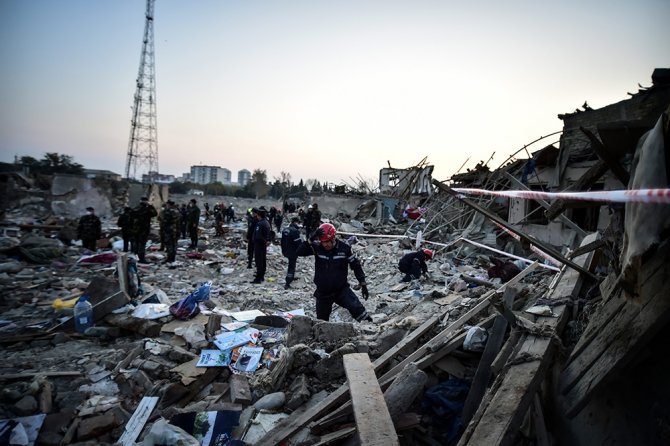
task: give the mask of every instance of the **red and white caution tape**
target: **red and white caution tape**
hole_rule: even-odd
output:
[[[497,191],[469,188],[452,188],[456,193],[467,195],[487,195],[514,198],[531,199],[542,199],[547,201],[556,199],[586,201],[607,202],[618,202],[623,203],[634,202],[666,204],[670,204],[670,189],[648,189],[626,190],[595,191],[583,192],[547,192],[520,190],[511,190]]]

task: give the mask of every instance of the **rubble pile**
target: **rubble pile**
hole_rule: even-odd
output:
[[[343,358],[362,352],[374,361],[392,353],[413,332],[416,337],[413,350],[465,316],[451,334],[461,336],[461,344],[425,369],[430,383],[437,384],[449,377],[468,378],[476,371],[484,340],[474,334],[470,351],[462,347],[467,333],[480,322],[490,329],[494,308],[487,305],[502,282],[485,274],[490,264],[485,256],[458,258],[445,251],[429,264],[429,273],[424,279],[403,283],[397,268],[398,259],[413,248],[401,234],[396,239],[356,237],[353,249],[363,264],[371,297],[364,303],[374,323],[356,323],[344,309],[336,308],[328,323],[314,318],[313,258],[300,258],[292,288],[283,289],[287,263],[276,243],[268,247],[268,270],[264,284],[251,284],[254,270],[247,268],[244,221],[225,224],[223,237],[216,237],[212,221],[201,220],[201,243],[197,250],[188,249],[189,240],[179,240],[177,263],[166,264],[158,242],[156,226],[147,250],[148,264],[139,264],[118,250],[118,232],[112,219],[103,219],[103,232],[111,236],[107,248],[94,253],[58,241],[51,232],[35,230],[1,238],[0,280],[3,288],[0,326],[2,349],[0,419],[20,421],[31,444],[150,444],[169,432],[175,438],[199,438],[200,420],[206,413],[219,439],[256,444],[283,419],[317,405],[347,382]],[[536,270],[528,275],[520,286],[514,309],[543,293],[553,272]],[[72,307],[81,295],[87,295],[93,305],[94,325],[81,333],[74,330]],[[335,428],[303,429],[291,442],[315,441]],[[170,308],[192,296],[199,296],[188,317],[177,318]],[[403,404],[401,412],[420,413],[421,394]],[[394,369],[412,350],[385,359],[385,369]],[[442,436],[438,424],[421,427],[422,435]],[[361,229],[357,222],[331,220],[346,229]],[[373,232],[391,234],[394,226],[386,225]],[[420,328],[432,319],[430,329]]]

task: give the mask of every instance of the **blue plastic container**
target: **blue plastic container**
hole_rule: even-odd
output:
[[[84,333],[88,328],[93,326],[93,308],[91,304],[88,299],[88,295],[82,295],[79,300],[74,307],[74,315],[75,327],[76,331],[80,333]]]

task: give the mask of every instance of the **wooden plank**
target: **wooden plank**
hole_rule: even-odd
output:
[[[118,441],[123,446],[133,446],[135,443],[148,419],[158,402],[159,397],[151,397],[145,396],[142,399],[129,420],[126,424],[124,431]]]
[[[495,319],[494,325],[481,357],[463,408],[462,417],[463,424],[467,425],[474,414],[484,395],[491,379],[491,367],[494,360],[502,347],[508,324],[506,318],[499,314]],[[515,297],[518,292],[514,287],[508,287],[505,291],[503,298],[503,303],[506,307],[511,308]]]
[[[416,361],[416,364],[418,368],[423,370],[451,353],[461,347],[467,334],[467,331],[463,331],[449,339],[444,345],[435,351],[426,355],[422,358]],[[496,314],[488,316],[477,325],[487,329],[491,327],[496,319]]]
[[[317,404],[308,411],[302,412],[297,412],[295,416],[291,416],[283,420],[279,423],[263,437],[257,442],[257,446],[274,446],[299,430],[312,420],[321,416],[329,410],[345,402],[348,398],[349,389],[348,384],[344,384],[322,401]],[[430,318],[374,362],[375,373],[383,367],[399,352],[412,345],[422,336],[433,328],[441,318],[441,315]]]
[[[528,334],[513,358],[514,362],[509,368],[477,423],[474,427],[469,426],[458,445],[512,445],[517,435],[519,427],[531,405],[535,394],[544,379],[544,375],[552,359],[553,349],[551,338]],[[577,286],[581,282],[579,273],[574,269],[568,269],[563,266],[561,279],[548,295],[548,299],[561,299],[567,296],[572,296],[578,292]],[[556,317],[538,317],[535,323],[555,333],[559,333],[568,318],[563,304],[553,308]],[[590,263],[593,257],[590,253],[575,259],[582,268]],[[582,244],[588,244],[599,235],[595,233],[584,238]]]
[[[117,260],[117,271],[119,283],[119,288],[121,292],[128,294],[128,257],[127,253],[123,252],[118,255]]]
[[[386,373],[380,378],[380,382],[392,377],[401,371],[406,365],[419,359],[429,352],[438,350],[440,345],[444,340],[453,335],[455,331],[459,329],[472,318],[490,305],[490,300],[497,292],[501,292],[517,283],[524,277],[538,267],[538,263],[534,262],[509,281],[501,286],[498,290],[485,293],[480,299],[479,303],[472,308],[457,320],[421,347],[416,350],[401,362]]]
[[[559,220],[567,226],[574,230],[582,237],[586,236],[587,232],[585,231],[578,225],[561,213],[558,217]],[[521,189],[531,191],[528,187],[522,183],[513,176],[507,172],[503,172],[503,175],[510,181],[512,185]],[[544,209],[549,209],[550,205],[549,203],[541,199],[535,199]]]
[[[343,361],[345,371],[348,381],[360,444],[364,446],[376,446],[399,445],[399,441],[381,390],[379,387],[373,367],[367,354],[362,353],[344,354]]]
[[[643,265],[639,279],[641,301],[625,301],[625,305],[605,325],[594,331],[598,334],[568,366],[561,375],[561,390],[565,393],[564,408],[568,416],[574,416],[587,404],[590,398],[610,376],[623,368],[635,358],[646,343],[656,335],[670,320],[670,301],[667,297],[667,278],[670,274],[670,246],[666,246],[663,252],[659,252],[647,265]],[[615,299],[610,302],[616,305],[621,298]]]

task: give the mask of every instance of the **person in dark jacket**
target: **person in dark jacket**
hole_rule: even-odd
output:
[[[273,222],[276,228],[276,233],[281,233],[281,227],[283,222],[284,216],[281,210],[282,209],[277,209]]]
[[[314,295],[316,299],[316,314],[318,319],[328,321],[331,314],[334,303],[348,310],[352,317],[359,322],[364,320],[368,321],[372,320],[365,308],[351,288],[348,282],[348,272],[350,267],[359,282],[363,297],[367,300],[369,294],[365,280],[365,275],[359,260],[352,250],[350,245],[337,238],[334,226],[328,223],[323,223],[310,236],[308,240],[302,242],[297,250],[297,256],[315,256],[315,270],[314,281],[316,288]]]
[[[256,269],[255,279],[250,283],[259,284],[264,281],[264,278],[266,270],[266,261],[267,247],[270,243],[270,235],[271,229],[270,224],[266,218],[267,212],[264,207],[260,207],[256,215],[257,222],[256,223],[253,236],[254,254]]]
[[[91,251],[97,251],[97,242],[101,237],[101,222],[99,218],[95,213],[93,207],[87,207],[86,210],[88,212],[79,219],[77,231],[77,236],[82,242],[83,247]]]
[[[199,208],[195,199],[191,199],[189,205],[187,209],[187,227],[191,241],[190,248],[193,249],[197,248],[198,240],[198,231],[200,216],[201,213]]]
[[[428,269],[427,268],[426,259],[432,259],[433,255],[432,251],[428,249],[420,249],[414,252],[406,254],[399,260],[398,267],[401,272],[405,274],[401,282],[409,282],[412,280],[420,279],[422,274],[427,274]]]
[[[246,216],[247,220],[247,230],[246,234],[247,246],[247,258],[248,262],[247,269],[251,269],[253,267],[254,247],[253,238],[257,220],[256,214],[257,216],[258,209],[254,207],[255,208],[248,209]]]
[[[138,255],[138,263],[147,263],[145,256],[146,245],[151,229],[151,219],[157,216],[157,211],[149,202],[147,197],[142,197],[138,206],[133,211],[134,216],[133,231],[134,246],[132,248],[133,252]]]
[[[123,252],[127,252],[131,244],[132,235],[133,215],[133,208],[126,206],[123,212],[119,217],[117,221],[117,226],[121,227],[121,234],[123,241]]]
[[[164,239],[164,245],[167,255],[166,263],[170,263],[175,262],[176,258],[177,242],[180,230],[180,223],[181,215],[173,200],[168,200],[166,204],[166,208],[162,214],[161,223],[161,228]]]
[[[188,210],[186,204],[182,203],[180,209],[181,218],[180,219],[180,228],[181,238],[185,240],[187,232],[187,228]]]
[[[293,217],[289,225],[282,231],[281,244],[282,255],[288,259],[288,267],[286,276],[285,289],[289,289],[291,283],[295,278],[295,273],[297,261],[297,249],[302,242],[299,225],[300,219],[297,217]]]

